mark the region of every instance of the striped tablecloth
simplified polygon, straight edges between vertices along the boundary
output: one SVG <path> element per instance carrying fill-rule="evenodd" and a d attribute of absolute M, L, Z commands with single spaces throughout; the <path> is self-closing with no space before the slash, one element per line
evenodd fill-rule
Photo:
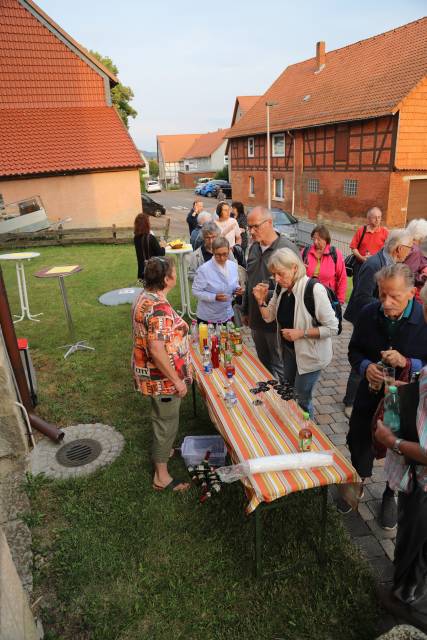
<path fill-rule="evenodd" d="M 226 378 L 223 369 L 214 369 L 213 374 L 204 374 L 199 350 L 191 347 L 191 356 L 195 371 L 196 382 L 207 406 L 211 419 L 227 444 L 230 456 L 234 463 L 257 457 L 299 452 L 298 434 L 302 424 L 302 411 L 294 401 L 286 402 L 273 390 L 255 395 L 249 391 L 259 381 L 271 379 L 271 375 L 249 349 L 245 345 L 242 355 L 233 359 L 236 371 L 233 387 L 239 402 L 232 410 L 225 406 L 224 397 Z M 242 479 L 248 499 L 247 513 L 252 513 L 261 502 L 271 502 L 290 493 L 324 485 L 356 482 L 360 479 L 351 464 L 323 433 L 317 425 L 311 423 L 311 429 L 313 434 L 312 451 L 332 451 L 334 455 L 334 465 L 306 470 L 298 470 L 258 474 Z M 259 406 L 252 404 L 255 399 L 261 399 L 263 404 Z"/>

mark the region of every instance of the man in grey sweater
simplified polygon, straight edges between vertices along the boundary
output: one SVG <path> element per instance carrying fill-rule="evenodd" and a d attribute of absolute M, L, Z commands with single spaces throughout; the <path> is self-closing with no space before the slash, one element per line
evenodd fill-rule
<path fill-rule="evenodd" d="M 269 210 L 257 205 L 248 216 L 248 230 L 252 239 L 252 244 L 249 250 L 247 265 L 247 281 L 241 309 L 243 324 L 250 326 L 258 357 L 263 365 L 269 370 L 276 379 L 281 379 L 283 375 L 282 357 L 277 344 L 276 322 L 266 323 L 262 318 L 258 304 L 253 294 L 253 288 L 263 280 L 268 281 L 271 276 L 267 266 L 270 257 L 277 249 L 289 248 L 299 255 L 296 245 L 274 229 L 272 215 Z M 275 287 L 274 280 L 270 279 L 271 296 Z"/>

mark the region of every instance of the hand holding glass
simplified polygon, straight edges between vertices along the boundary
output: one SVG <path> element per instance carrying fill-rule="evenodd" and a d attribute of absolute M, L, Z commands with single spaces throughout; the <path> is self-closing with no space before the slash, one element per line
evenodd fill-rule
<path fill-rule="evenodd" d="M 253 288 L 253 294 L 258 304 L 262 304 L 266 299 L 269 287 L 268 286 L 268 282 L 261 282 Z"/>

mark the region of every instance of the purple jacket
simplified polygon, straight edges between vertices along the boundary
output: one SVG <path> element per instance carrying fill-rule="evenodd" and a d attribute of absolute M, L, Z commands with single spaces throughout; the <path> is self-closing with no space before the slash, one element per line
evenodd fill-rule
<path fill-rule="evenodd" d="M 423 285 L 425 281 L 425 275 L 423 276 L 422 272 L 427 266 L 427 257 L 423 254 L 418 245 L 414 245 L 411 252 L 405 261 L 405 264 L 410 268 L 414 275 L 415 279 L 415 285 L 418 287 Z"/>

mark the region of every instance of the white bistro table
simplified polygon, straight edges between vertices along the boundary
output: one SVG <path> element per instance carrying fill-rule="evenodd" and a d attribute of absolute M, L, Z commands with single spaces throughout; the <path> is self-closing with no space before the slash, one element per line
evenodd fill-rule
<path fill-rule="evenodd" d="M 12 261 L 16 263 L 16 270 L 19 296 L 21 308 L 21 316 L 15 315 L 16 319 L 14 323 L 20 322 L 26 317 L 30 320 L 38 322 L 37 316 L 43 315 L 40 313 L 33 315 L 30 313 L 26 282 L 24 264 L 25 261 L 29 261 L 40 256 L 40 253 L 36 252 L 15 252 L 13 253 L 0 254 L 0 260 L 8 261 Z"/>
<path fill-rule="evenodd" d="M 181 295 L 181 304 L 182 308 L 176 311 L 182 316 L 186 314 L 192 319 L 196 317 L 191 308 L 191 301 L 188 276 L 187 263 L 186 256 L 193 252 L 192 246 L 189 244 L 184 244 L 182 248 L 178 249 L 173 249 L 169 247 L 166 247 L 166 255 L 177 255 L 178 273 Z"/>

